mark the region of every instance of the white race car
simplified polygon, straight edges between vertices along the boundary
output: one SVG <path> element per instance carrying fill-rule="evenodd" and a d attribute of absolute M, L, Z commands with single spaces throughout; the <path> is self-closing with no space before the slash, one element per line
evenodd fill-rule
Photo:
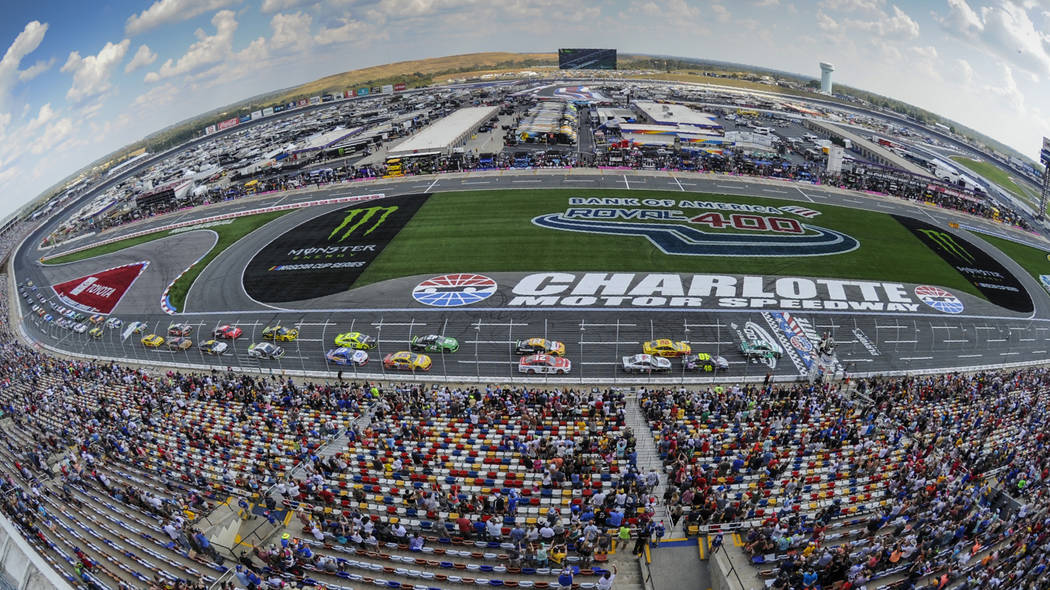
<path fill-rule="evenodd" d="M 622 365 L 625 372 L 632 373 L 647 373 L 669 371 L 671 368 L 671 362 L 667 358 L 655 356 L 647 354 L 637 354 L 632 356 L 626 356 L 622 358 Z"/>
<path fill-rule="evenodd" d="M 277 359 L 283 357 L 285 353 L 285 349 L 269 342 L 262 342 L 250 344 L 248 351 L 249 358 L 272 359 Z"/>

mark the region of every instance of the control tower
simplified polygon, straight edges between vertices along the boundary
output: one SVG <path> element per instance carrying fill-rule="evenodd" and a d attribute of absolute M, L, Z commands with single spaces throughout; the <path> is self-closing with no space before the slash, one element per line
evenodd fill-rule
<path fill-rule="evenodd" d="M 832 95 L 832 73 L 834 70 L 834 65 L 826 62 L 820 62 L 819 64 L 821 71 L 821 83 L 820 90 L 822 94 Z"/>

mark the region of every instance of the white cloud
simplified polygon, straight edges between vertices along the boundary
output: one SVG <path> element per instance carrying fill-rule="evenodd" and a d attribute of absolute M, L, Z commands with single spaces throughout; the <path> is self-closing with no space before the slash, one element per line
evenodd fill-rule
<path fill-rule="evenodd" d="M 863 31 L 880 39 L 907 40 L 917 39 L 921 33 L 918 23 L 894 4 L 892 8 L 892 15 L 880 12 L 870 20 L 850 19 L 845 20 L 844 25 L 857 30 Z"/>
<path fill-rule="evenodd" d="M 132 36 L 137 35 L 164 24 L 184 21 L 206 12 L 223 8 L 240 2 L 240 0 L 156 0 L 150 7 L 138 14 L 134 14 L 127 19 L 125 26 L 126 35 Z"/>
<path fill-rule="evenodd" d="M 157 60 L 157 54 L 150 49 L 147 44 L 142 44 L 124 69 L 125 73 L 130 73 L 141 67 L 149 66 Z"/>
<path fill-rule="evenodd" d="M 145 77 L 146 82 L 151 83 L 175 76 L 192 72 L 197 70 L 204 66 L 221 62 L 232 53 L 232 39 L 238 25 L 233 12 L 228 10 L 217 12 L 211 21 L 216 30 L 216 35 L 209 36 L 201 29 L 197 29 L 195 33 L 197 41 L 191 45 L 188 51 L 176 61 L 169 58 L 156 72 L 149 72 Z"/>
<path fill-rule="evenodd" d="M 110 78 L 112 72 L 122 61 L 130 45 L 130 40 L 126 39 L 117 44 L 107 42 L 97 55 L 90 55 L 82 58 L 77 51 L 72 51 L 60 71 L 66 73 L 73 73 L 73 83 L 66 96 L 69 101 L 78 102 L 88 97 L 99 95 L 111 89 Z"/>
<path fill-rule="evenodd" d="M 956 72 L 959 77 L 959 82 L 963 85 L 967 87 L 971 86 L 974 82 L 976 78 L 976 75 L 970 63 L 964 59 L 955 59 Z"/>
<path fill-rule="evenodd" d="M 339 27 L 323 27 L 315 34 L 314 38 L 317 43 L 321 45 L 327 45 L 344 43 L 360 39 L 374 32 L 369 25 L 363 22 L 354 20 L 344 19 Z"/>
<path fill-rule="evenodd" d="M 19 71 L 18 74 L 19 81 L 24 82 L 30 81 L 51 68 L 56 62 L 56 58 L 52 58 L 49 60 L 39 60 L 28 68 Z"/>
<path fill-rule="evenodd" d="M 949 7 L 948 13 L 940 18 L 941 24 L 950 31 L 967 34 L 979 33 L 983 28 L 983 24 L 981 19 L 978 15 L 968 4 L 965 0 L 947 0 Z"/>
<path fill-rule="evenodd" d="M 23 73 L 19 69 L 22 59 L 37 49 L 43 40 L 49 25 L 38 21 L 30 21 L 23 29 L 8 48 L 0 62 L 0 104 L 2 104 L 13 86 Z M 33 66 L 26 71 L 32 70 L 37 66 Z"/>
<path fill-rule="evenodd" d="M 823 31 L 830 34 L 835 34 L 841 32 L 841 26 L 835 19 L 823 12 L 818 12 L 817 17 L 817 27 Z"/>
<path fill-rule="evenodd" d="M 29 148 L 30 154 L 39 155 L 59 148 L 61 143 L 72 135 L 74 130 L 74 126 L 71 118 L 65 117 L 47 125 L 43 133 L 30 143 Z"/>
<path fill-rule="evenodd" d="M 261 6 L 261 11 L 264 13 L 270 13 L 295 8 L 309 3 L 313 0 L 264 0 Z"/>
<path fill-rule="evenodd" d="M 131 106 L 136 108 L 148 106 L 155 107 L 162 106 L 170 103 L 178 96 L 179 92 L 178 88 L 171 82 L 156 86 L 135 98 Z"/>
<path fill-rule="evenodd" d="M 1007 0 L 992 6 L 982 6 L 976 11 L 964 0 L 948 0 L 949 8 L 947 13 L 939 18 L 941 25 L 950 32 L 968 41 L 977 41 L 1001 58 L 1034 74 L 1050 75 L 1050 52 L 1048 48 L 1049 37 L 1037 29 L 1023 6 Z M 1040 11 L 1040 19 L 1044 16 Z"/>
<path fill-rule="evenodd" d="M 481 0 L 379 0 L 369 12 L 374 19 L 378 15 L 403 19 L 435 16 L 444 13 L 456 11 L 467 8 L 480 7 L 487 7 L 488 3 Z M 534 3 L 538 0 L 518 0 L 520 1 L 505 4 L 500 7 L 502 11 L 519 10 L 530 3 Z"/>
<path fill-rule="evenodd" d="M 296 51 L 303 51 L 313 43 L 310 31 L 312 24 L 312 16 L 300 12 L 285 14 L 281 13 L 274 15 L 270 22 L 273 33 L 270 42 L 272 49 L 278 49 L 291 48 Z"/>
<path fill-rule="evenodd" d="M 885 0 L 824 0 L 819 4 L 822 8 L 834 11 L 841 12 L 855 13 L 859 12 L 876 13 L 881 13 L 885 4 Z"/>
<path fill-rule="evenodd" d="M 1009 105 L 1012 111 L 1018 115 L 1025 116 L 1026 114 L 1024 94 L 1018 87 L 1011 68 L 1005 64 L 1001 64 L 1000 67 L 1003 78 L 1003 83 L 996 85 L 984 85 L 985 92 L 1000 98 L 1004 104 Z"/>

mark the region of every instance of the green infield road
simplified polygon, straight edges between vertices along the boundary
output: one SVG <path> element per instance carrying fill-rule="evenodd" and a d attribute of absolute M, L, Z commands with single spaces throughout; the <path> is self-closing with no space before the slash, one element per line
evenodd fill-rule
<path fill-rule="evenodd" d="M 354 287 L 409 275 L 466 272 L 611 271 L 755 274 L 878 280 L 938 285 L 981 296 L 969 282 L 889 215 L 837 206 L 752 197 L 659 191 L 621 190 L 588 191 L 549 189 L 533 190 L 448 192 L 433 195 L 354 283 Z M 531 222 L 535 216 L 567 212 L 571 198 L 580 196 L 645 200 L 704 201 L 779 208 L 796 205 L 820 212 L 808 219 L 798 214 L 775 215 L 841 232 L 858 240 L 860 247 L 849 252 L 816 256 L 778 257 L 765 256 L 667 255 L 643 236 L 584 233 L 541 227 Z M 711 233 L 727 230 L 718 226 L 717 218 L 727 219 L 731 212 L 725 209 L 677 207 L 696 224 L 698 218 L 717 222 L 694 226 Z"/>

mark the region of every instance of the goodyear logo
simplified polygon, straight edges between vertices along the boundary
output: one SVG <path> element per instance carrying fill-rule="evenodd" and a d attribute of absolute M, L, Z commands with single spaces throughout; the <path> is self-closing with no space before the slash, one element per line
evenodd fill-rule
<path fill-rule="evenodd" d="M 976 259 L 968 250 L 957 242 L 951 234 L 933 229 L 918 229 L 917 231 L 925 235 L 931 242 L 935 244 L 944 251 L 958 259 L 972 264 Z"/>
<path fill-rule="evenodd" d="M 342 233 L 336 241 L 343 242 L 358 230 L 363 228 L 368 227 L 360 237 L 364 237 L 369 235 L 383 224 L 390 215 L 398 210 L 399 206 L 389 206 L 383 207 L 375 206 L 373 207 L 353 209 L 348 212 L 340 224 L 335 227 L 328 237 L 329 242 L 335 239 L 338 234 Z"/>

